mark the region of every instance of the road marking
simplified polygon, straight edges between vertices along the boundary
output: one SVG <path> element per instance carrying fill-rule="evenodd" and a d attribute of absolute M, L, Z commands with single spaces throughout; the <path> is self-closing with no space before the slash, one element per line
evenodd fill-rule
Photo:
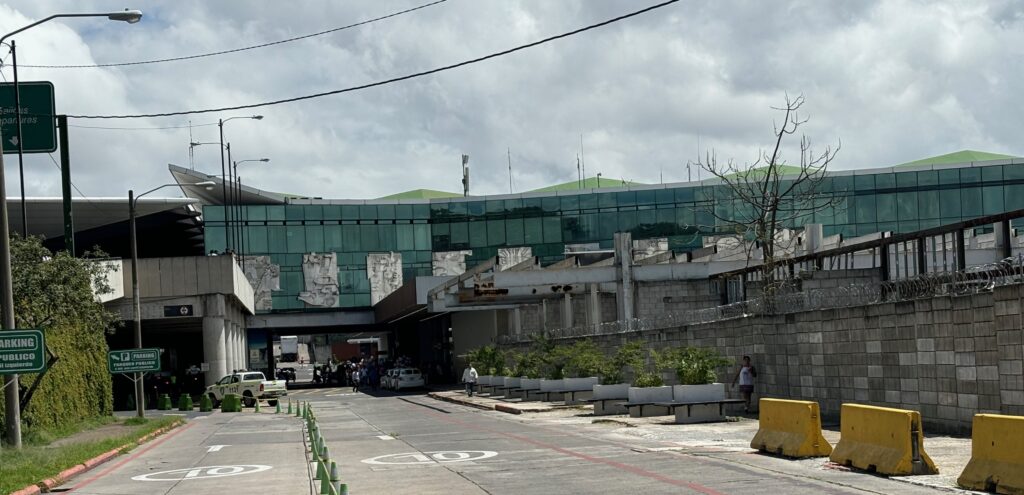
<path fill-rule="evenodd" d="M 273 466 L 261 465 L 227 465 L 223 466 L 205 466 L 172 470 L 146 474 L 130 478 L 135 481 L 179 481 L 193 479 L 199 479 L 216 478 L 257 473 L 271 469 Z"/>
<path fill-rule="evenodd" d="M 382 440 L 394 440 L 394 437 L 393 437 L 389 435 L 380 435 L 376 437 Z"/>
<path fill-rule="evenodd" d="M 209 446 L 207 453 L 213 452 L 217 452 L 221 450 L 221 449 L 231 445 L 211 445 L 213 446 Z"/>
<path fill-rule="evenodd" d="M 384 455 L 362 460 L 361 463 L 380 465 L 413 465 L 450 463 L 480 460 L 497 456 L 499 453 L 492 451 L 436 451 L 432 452 L 414 452 Z"/>

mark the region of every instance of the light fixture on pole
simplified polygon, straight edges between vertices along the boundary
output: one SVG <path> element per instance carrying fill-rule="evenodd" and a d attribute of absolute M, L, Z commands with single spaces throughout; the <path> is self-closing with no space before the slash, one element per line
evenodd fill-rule
<path fill-rule="evenodd" d="M 235 201 L 237 225 L 236 229 L 238 233 L 239 247 L 239 255 L 241 260 L 243 273 L 245 272 L 245 267 L 246 263 L 245 256 L 245 223 L 245 216 L 241 203 L 241 195 L 242 189 L 240 177 L 237 170 L 237 165 L 249 162 L 259 162 L 266 163 L 270 161 L 270 158 L 248 159 L 232 162 L 233 173 L 235 180 L 234 186 L 235 190 L 234 196 Z"/>
<path fill-rule="evenodd" d="M 141 307 L 137 268 L 138 261 L 136 227 L 136 204 L 141 197 L 166 187 L 177 186 L 182 187 L 186 185 L 174 183 L 162 185 L 144 192 L 136 197 L 133 191 L 129 189 L 128 196 L 129 217 L 130 227 L 131 274 L 133 307 L 134 347 L 138 349 L 142 349 Z M 136 410 L 139 418 L 144 417 L 144 408 L 145 403 L 143 385 L 141 374 L 136 373 L 134 378 Z M 205 187 L 208 191 L 216 184 L 212 181 L 204 181 L 193 184 L 186 184 L 190 186 Z"/>
<path fill-rule="evenodd" d="M 12 39 L 9 43 L 12 64 L 16 121 L 16 133 L 14 137 L 17 147 L 20 181 L 21 203 L 22 237 L 27 237 L 28 233 L 23 160 L 24 149 L 22 129 L 22 122 L 20 102 L 20 90 L 17 57 L 16 42 Z M 140 10 L 126 10 L 121 12 L 82 14 L 59 14 L 51 16 L 6 34 L 0 38 L 0 44 L 9 37 L 55 18 L 64 17 L 106 17 L 111 20 L 127 22 L 131 24 L 139 22 L 143 15 Z"/>
<path fill-rule="evenodd" d="M 227 198 L 227 167 L 224 154 L 224 124 L 235 119 L 242 119 L 263 120 L 263 115 L 255 115 L 251 116 L 242 116 L 230 117 L 226 119 L 219 119 L 218 122 L 221 148 L 222 182 L 222 193 L 226 201 Z M 227 248 L 231 248 L 229 241 L 228 221 L 225 221 L 225 244 Z M 229 205 L 225 204 L 225 211 L 227 211 Z M 226 220 L 229 215 L 225 215 Z"/>
<path fill-rule="evenodd" d="M 2 150 L 0 150 L 0 225 L 0 280 L 0 330 L 13 329 L 15 325 L 15 320 L 10 259 L 10 244 L 7 201 Z M 9 446 L 19 450 L 22 444 L 18 374 L 5 375 L 3 386 L 5 399 L 5 432 Z M 9 37 L 55 18 L 72 17 L 94 17 L 105 16 L 113 20 L 121 20 L 133 23 L 142 19 L 142 12 L 137 10 L 127 10 L 123 12 L 99 13 L 55 14 L 8 33 L 0 37 L 0 45 Z M 15 111 L 17 126 L 17 138 L 19 150 L 19 166 L 22 178 L 22 214 L 23 232 L 27 232 L 27 219 L 25 206 L 24 177 L 22 164 L 21 122 L 20 101 L 18 97 L 18 84 L 15 83 Z M 17 81 L 16 65 L 14 65 L 15 82 Z M 12 39 L 11 46 L 13 54 L 15 44 Z M 0 144 L 4 141 L 0 132 Z"/>

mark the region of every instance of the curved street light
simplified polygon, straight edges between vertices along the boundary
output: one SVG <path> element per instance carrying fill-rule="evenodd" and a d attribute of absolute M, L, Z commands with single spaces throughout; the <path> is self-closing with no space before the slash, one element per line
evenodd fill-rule
<path fill-rule="evenodd" d="M 0 312 L 3 316 L 0 320 L 0 329 L 15 329 L 15 319 L 10 261 L 10 245 L 6 188 L 2 150 L 0 150 L 0 281 Z M 18 374 L 6 374 L 3 385 L 5 398 L 5 433 L 9 444 L 16 450 L 22 447 Z M 16 43 L 13 39 L 9 44 L 11 48 L 15 99 L 16 130 L 21 188 L 23 234 L 27 237 L 27 219 L 24 184 L 22 131 L 21 127 L 20 96 L 16 58 Z M 135 23 L 140 21 L 143 14 L 138 10 L 126 10 L 121 12 L 93 13 L 67 13 L 55 14 L 0 36 L 0 45 L 9 37 L 56 18 L 81 17 L 106 17 L 111 20 Z M 66 219 L 70 217 L 70 194 L 64 197 L 65 203 Z M 71 241 L 68 245 L 73 245 L 73 230 L 71 230 Z M 4 141 L 0 132 L 0 144 Z"/>
<path fill-rule="evenodd" d="M 224 124 L 232 120 L 240 119 L 263 120 L 263 115 L 254 115 L 250 116 L 236 116 L 218 120 L 221 149 L 222 179 L 222 193 L 227 203 L 227 179 L 226 174 L 228 172 L 224 154 Z M 225 217 L 225 245 L 230 249 L 233 245 L 233 240 L 229 238 L 229 230 L 228 226 L 230 219 L 227 214 Z M 230 146 L 228 149 L 228 162 L 230 162 Z M 225 204 L 225 211 L 230 211 L 229 205 Z"/>
<path fill-rule="evenodd" d="M 129 209 L 131 265 L 132 270 L 131 279 L 132 284 L 134 340 L 135 349 L 142 349 L 141 313 L 140 293 L 138 282 L 137 265 L 138 261 L 136 227 L 136 205 L 141 197 L 166 187 L 185 186 L 181 184 L 173 183 L 159 186 L 135 196 L 131 189 L 128 193 L 128 205 Z M 144 395 L 142 377 L 137 372 L 134 377 L 136 410 L 138 417 L 144 417 Z M 205 187 L 210 190 L 216 184 L 212 181 L 205 181 L 186 185 Z"/>
<path fill-rule="evenodd" d="M 245 218 L 244 211 L 241 204 L 241 195 L 242 189 L 240 177 L 237 170 L 238 165 L 249 162 L 257 162 L 266 163 L 271 160 L 268 158 L 261 158 L 257 159 L 247 159 L 233 162 L 232 165 L 235 181 L 233 185 L 236 211 L 236 230 L 239 243 L 239 254 L 241 259 L 243 274 L 246 266 L 245 253 L 245 239 L 244 224 Z"/>

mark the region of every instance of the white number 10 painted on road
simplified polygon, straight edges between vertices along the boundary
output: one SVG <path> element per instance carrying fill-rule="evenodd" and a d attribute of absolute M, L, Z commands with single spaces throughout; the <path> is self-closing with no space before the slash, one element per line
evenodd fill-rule
<path fill-rule="evenodd" d="M 488 451 L 436 451 L 434 452 L 416 452 L 384 455 L 362 460 L 362 463 L 380 465 L 449 463 L 480 460 L 496 456 L 498 452 Z"/>

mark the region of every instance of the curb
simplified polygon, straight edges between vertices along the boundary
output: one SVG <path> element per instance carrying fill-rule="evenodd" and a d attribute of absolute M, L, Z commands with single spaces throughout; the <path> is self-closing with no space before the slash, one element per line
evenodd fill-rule
<path fill-rule="evenodd" d="M 453 397 L 439 395 L 433 392 L 432 392 L 427 395 L 436 400 L 472 407 L 483 410 L 496 410 L 496 405 L 483 405 Z"/>
<path fill-rule="evenodd" d="M 504 404 L 498 404 L 494 406 L 494 410 L 506 413 L 518 415 L 522 414 L 524 411 L 517 408 L 514 408 Z M 530 412 L 529 410 L 525 412 Z"/>
<path fill-rule="evenodd" d="M 34 495 L 42 493 L 48 493 L 71 477 L 89 471 L 98 466 L 131 449 L 184 424 L 185 420 L 178 420 L 168 426 L 161 428 L 142 437 L 137 440 L 108 451 L 62 471 L 55 476 L 13 492 L 9 495 Z"/>

